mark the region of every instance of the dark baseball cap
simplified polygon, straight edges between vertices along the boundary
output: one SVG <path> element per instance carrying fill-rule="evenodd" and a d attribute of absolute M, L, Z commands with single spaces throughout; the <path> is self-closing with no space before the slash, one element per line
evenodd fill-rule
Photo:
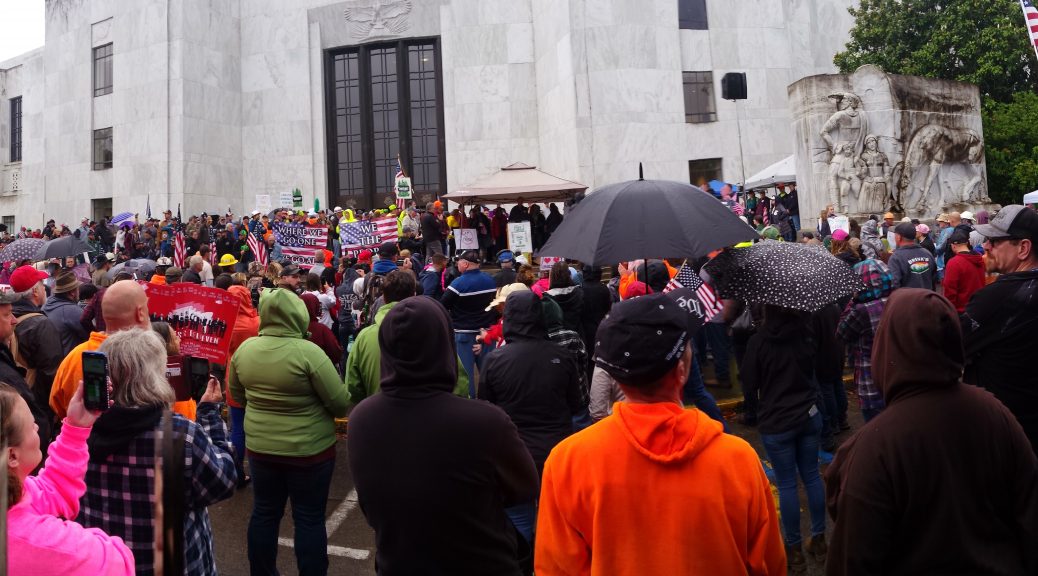
<path fill-rule="evenodd" d="M 280 277 L 295 276 L 300 275 L 301 271 L 299 266 L 294 264 L 288 264 L 282 268 L 280 273 Z"/>
<path fill-rule="evenodd" d="M 963 230 L 957 228 L 950 236 L 948 240 L 949 244 L 970 244 L 969 234 Z"/>
<path fill-rule="evenodd" d="M 472 263 L 476 264 L 480 264 L 480 259 L 478 251 L 474 250 L 467 250 L 463 252 L 457 257 L 461 260 L 465 260 Z"/>
<path fill-rule="evenodd" d="M 1016 239 L 1028 239 L 1034 241 L 1038 236 L 1038 214 L 1031 208 L 1021 205 L 1009 205 L 1004 207 L 986 224 L 976 225 L 975 230 L 989 239 L 1011 238 Z"/>
<path fill-rule="evenodd" d="M 378 253 L 381 258 L 390 258 L 394 257 L 399 254 L 399 249 L 397 243 L 392 241 L 388 241 L 381 244 L 378 249 Z"/>
<path fill-rule="evenodd" d="M 615 304 L 599 326 L 596 337 L 594 362 L 621 383 L 655 381 L 672 369 L 684 352 L 689 340 L 687 328 L 687 315 L 674 300 L 663 294 L 651 294 L 619 302 Z"/>
<path fill-rule="evenodd" d="M 916 226 L 910 222 L 902 222 L 894 228 L 895 233 L 907 239 L 915 239 L 917 236 L 917 231 Z"/>

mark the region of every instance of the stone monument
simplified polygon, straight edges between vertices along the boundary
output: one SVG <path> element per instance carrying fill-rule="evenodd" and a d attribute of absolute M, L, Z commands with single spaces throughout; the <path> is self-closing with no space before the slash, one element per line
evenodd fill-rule
<path fill-rule="evenodd" d="M 839 213 L 861 218 L 888 211 L 930 221 L 941 211 L 994 209 L 987 191 L 978 87 L 953 81 L 887 74 L 875 66 L 865 65 L 849 75 L 815 75 L 799 80 L 787 88 L 795 133 L 796 171 L 802 219 L 808 223 L 831 203 Z"/>

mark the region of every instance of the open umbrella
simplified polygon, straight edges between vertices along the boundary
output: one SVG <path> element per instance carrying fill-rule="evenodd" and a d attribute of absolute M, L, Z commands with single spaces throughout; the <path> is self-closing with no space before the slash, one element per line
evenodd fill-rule
<path fill-rule="evenodd" d="M 36 253 L 46 242 L 46 240 L 35 238 L 24 238 L 15 241 L 7 245 L 0 253 L 0 262 L 20 261 L 28 259 L 31 260 L 36 260 Z"/>
<path fill-rule="evenodd" d="M 682 182 L 639 179 L 606 186 L 598 189 L 568 211 L 563 221 L 538 253 L 545 255 L 571 258 L 587 264 L 604 265 L 644 258 L 698 258 L 718 249 L 758 238 L 758 234 L 742 220 L 714 197 L 698 188 Z"/>
<path fill-rule="evenodd" d="M 820 247 L 769 240 L 765 240 L 750 247 L 730 249 L 718 255 L 705 265 L 705 270 L 710 274 L 721 297 L 741 300 L 751 303 L 770 304 L 803 311 L 813 312 L 848 295 L 855 294 L 864 287 L 860 279 L 847 264 L 833 256 Z"/>
<path fill-rule="evenodd" d="M 64 236 L 50 241 L 39 247 L 35 255 L 35 259 L 40 260 L 55 258 L 60 258 L 82 254 L 91 251 L 91 247 L 82 240 L 73 236 Z"/>
<path fill-rule="evenodd" d="M 153 274 L 156 267 L 156 261 L 149 259 L 134 259 L 114 265 L 106 274 L 106 278 L 113 280 L 120 272 L 125 271 L 136 275 L 137 279 L 146 280 Z"/>
<path fill-rule="evenodd" d="M 133 220 L 133 214 L 129 212 L 123 212 L 116 215 L 111 219 L 109 223 L 113 225 L 118 225 L 124 222 Z"/>

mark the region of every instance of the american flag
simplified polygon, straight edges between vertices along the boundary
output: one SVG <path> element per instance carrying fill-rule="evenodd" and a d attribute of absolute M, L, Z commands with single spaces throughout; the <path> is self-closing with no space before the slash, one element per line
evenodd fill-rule
<path fill-rule="evenodd" d="M 179 231 L 174 234 L 173 244 L 174 252 L 174 265 L 183 269 L 185 266 L 185 239 L 182 231 Z"/>
<path fill-rule="evenodd" d="M 347 223 L 340 223 L 340 232 L 343 254 L 358 252 L 366 248 L 373 248 L 386 241 L 395 241 L 397 237 L 397 219 L 391 216 L 385 218 Z"/>
<path fill-rule="evenodd" d="M 209 261 L 210 265 L 216 265 L 217 261 L 216 248 L 215 242 L 209 242 Z"/>
<path fill-rule="evenodd" d="M 686 262 L 679 269 L 675 275 L 665 287 L 662 293 L 666 293 L 679 288 L 686 288 L 693 291 L 702 304 L 705 318 L 707 322 L 723 309 L 723 304 L 711 287 L 705 283 Z"/>
<path fill-rule="evenodd" d="M 1028 30 L 1029 38 L 1037 56 L 1038 56 L 1038 9 L 1036 9 L 1030 0 L 1021 0 L 1021 7 L 1023 11 L 1026 25 Z"/>
<path fill-rule="evenodd" d="M 263 267 L 267 265 L 267 253 L 265 243 L 254 234 L 250 233 L 247 236 L 247 244 L 249 248 L 255 256 L 255 261 L 260 263 Z"/>
<path fill-rule="evenodd" d="M 328 239 L 328 225 L 318 225 L 312 226 L 304 224 L 276 222 L 272 227 L 276 242 L 282 246 L 282 256 L 293 263 L 308 269 L 315 265 L 315 256 L 317 249 L 325 249 Z"/>
<path fill-rule="evenodd" d="M 398 179 L 402 178 L 406 176 L 403 170 L 399 155 L 398 155 L 396 159 L 397 160 L 398 170 L 394 178 L 394 181 Z"/>

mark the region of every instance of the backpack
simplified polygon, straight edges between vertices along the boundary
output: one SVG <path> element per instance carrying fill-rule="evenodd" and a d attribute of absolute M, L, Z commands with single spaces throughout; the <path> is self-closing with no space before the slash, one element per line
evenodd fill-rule
<path fill-rule="evenodd" d="M 29 366 L 27 359 L 21 353 L 18 342 L 17 331 L 13 331 L 9 341 L 9 348 L 12 355 L 18 368 L 20 368 L 25 371 L 24 378 L 30 389 L 32 389 L 36 380 L 37 370 Z M 25 314 L 18 318 L 19 322 L 23 322 L 27 319 L 36 316 L 43 316 L 42 313 L 35 312 Z"/>
<path fill-rule="evenodd" d="M 360 328 L 373 324 L 375 308 L 374 305 L 375 301 L 382 297 L 383 291 L 383 284 L 386 277 L 382 274 L 371 273 L 365 276 L 362 289 L 363 295 L 361 299 Z"/>

